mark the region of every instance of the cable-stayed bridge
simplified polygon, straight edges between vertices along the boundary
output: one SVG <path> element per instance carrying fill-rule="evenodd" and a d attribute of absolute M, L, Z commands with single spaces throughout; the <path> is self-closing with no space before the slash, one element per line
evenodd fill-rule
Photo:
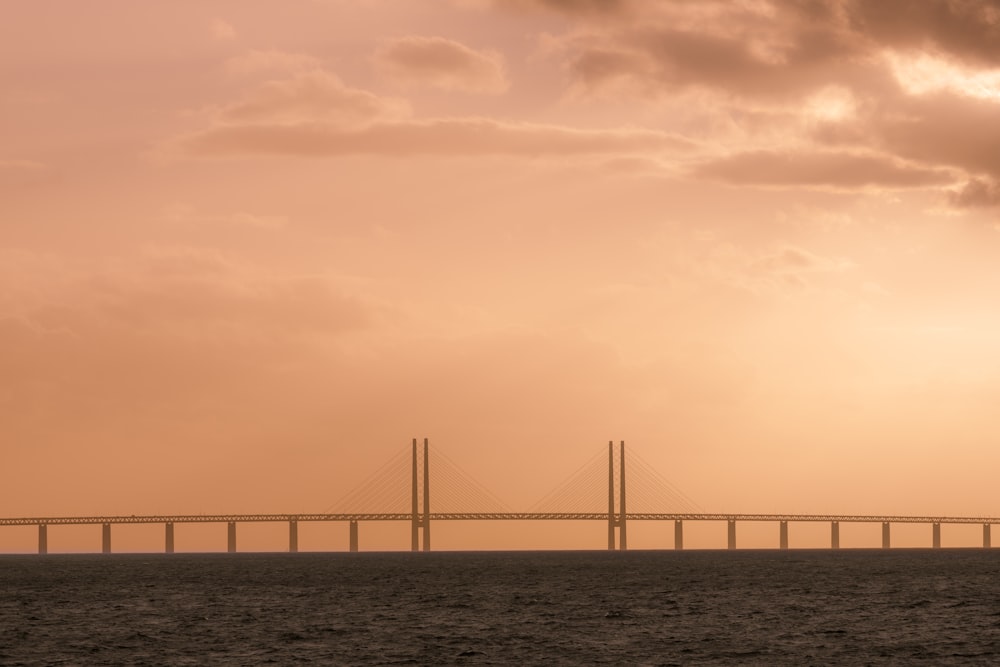
<path fill-rule="evenodd" d="M 627 550 L 629 521 L 673 521 L 675 549 L 684 549 L 684 521 L 726 521 L 728 549 L 737 549 L 736 522 L 774 522 L 779 525 L 778 548 L 789 549 L 788 526 L 789 522 L 829 522 L 831 548 L 840 548 L 840 523 L 881 523 L 883 548 L 891 548 L 891 523 L 928 523 L 932 528 L 931 547 L 941 548 L 941 524 L 982 524 L 983 548 L 991 547 L 991 524 L 1000 523 L 999 517 L 808 514 L 707 513 L 634 452 L 626 456 L 625 444 L 609 442 L 606 455 L 600 451 L 526 511 L 515 511 L 470 476 L 442 452 L 414 439 L 411 447 L 396 454 L 356 488 L 321 513 L 293 513 L 71 516 L 0 518 L 0 526 L 38 526 L 38 554 L 48 554 L 48 527 L 62 525 L 101 525 L 103 553 L 112 553 L 111 528 L 117 524 L 164 524 L 164 552 L 174 553 L 176 524 L 226 523 L 228 552 L 237 552 L 237 524 L 256 522 L 288 522 L 288 552 L 298 552 L 298 523 L 303 522 L 347 522 L 350 552 L 359 551 L 359 523 L 390 520 L 411 523 L 411 551 L 431 551 L 431 524 L 440 521 L 577 521 L 606 522 L 609 550 Z"/>

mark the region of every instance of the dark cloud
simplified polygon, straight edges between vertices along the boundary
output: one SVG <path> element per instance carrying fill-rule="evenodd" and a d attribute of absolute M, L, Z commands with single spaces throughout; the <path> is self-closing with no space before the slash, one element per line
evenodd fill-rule
<path fill-rule="evenodd" d="M 757 3 L 664 1 L 652 3 L 615 2 L 607 17 L 561 7 L 576 20 L 575 29 L 565 34 L 562 44 L 569 72 L 583 91 L 625 90 L 651 97 L 669 97 L 687 90 L 708 91 L 728 107 L 727 117 L 745 133 L 783 133 L 780 124 L 796 118 L 784 133 L 804 132 L 798 153 L 761 151 L 738 154 L 697 166 L 691 172 L 700 177 L 752 185 L 906 188 L 950 184 L 956 176 L 973 183 L 951 199 L 957 207 L 991 200 L 991 190 L 975 183 L 1000 181 L 1000 103 L 980 89 L 986 84 L 974 76 L 1000 64 L 1000 0 L 779 0 Z M 823 120 L 823 109 L 815 107 L 816 96 L 830 89 L 844 91 L 851 107 L 836 120 Z M 919 78 L 924 66 L 941 71 L 936 91 L 907 80 L 909 64 Z M 762 128 L 748 121 L 777 109 Z M 807 106 L 816 118 L 803 116 L 798 105 Z M 823 146 L 842 149 L 832 153 Z"/>
<path fill-rule="evenodd" d="M 571 68 L 581 83 L 595 87 L 621 76 L 642 79 L 647 88 L 695 85 L 748 96 L 799 93 L 831 84 L 851 84 L 865 77 L 860 70 L 885 68 L 878 56 L 886 51 L 927 51 L 973 64 L 992 65 L 1000 62 L 1000 1 L 989 0 L 788 0 L 757 4 L 670 0 L 654 3 L 610 2 L 603 13 L 614 13 L 614 22 L 586 9 L 588 2 L 577 8 L 561 7 L 582 21 L 583 31 L 568 38 Z M 540 0 L 529 4 L 550 6 Z"/>
<path fill-rule="evenodd" d="M 900 49 L 930 49 L 946 53 L 970 62 L 993 64 L 1000 63 L 1000 2 L 992 0 L 851 0 L 844 4 L 844 12 L 851 29 L 869 38 L 874 44 Z"/>
<path fill-rule="evenodd" d="M 599 24 L 611 16 L 628 18 L 638 23 L 676 24 L 680 22 L 694 23 L 693 32 L 725 32 L 768 24 L 777 29 L 770 31 L 775 41 L 808 44 L 810 37 L 818 47 L 827 39 L 850 36 L 853 46 L 870 52 L 886 48 L 901 49 L 936 50 L 972 62 L 996 64 L 1000 59 L 1000 0 L 775 0 L 758 3 L 739 3 L 722 0 L 659 0 L 652 2 L 637 0 L 494 0 L 498 6 L 545 9 Z"/>
<path fill-rule="evenodd" d="M 949 195 L 949 203 L 957 208 L 987 208 L 1000 207 L 1000 180 L 987 181 L 978 179 L 970 181 L 959 190 Z"/>
<path fill-rule="evenodd" d="M 992 101 L 951 94 L 943 94 L 903 101 L 881 113 L 870 125 L 877 141 L 896 154 L 929 163 L 953 165 L 974 173 L 988 173 L 1000 178 L 1000 105 Z"/>
<path fill-rule="evenodd" d="M 842 123 L 831 123 L 817 127 L 814 137 L 829 145 L 873 148 L 928 165 L 960 168 L 970 174 L 988 174 L 1000 179 L 1000 105 L 993 101 L 952 93 L 911 97 L 899 96 L 883 101 L 858 118 Z"/>
<path fill-rule="evenodd" d="M 567 37 L 571 73 L 589 90 L 621 78 L 639 82 L 644 90 L 666 92 L 685 87 L 699 87 L 742 96 L 785 96 L 802 94 L 832 84 L 846 84 L 862 77 L 871 50 L 858 35 L 850 32 L 825 3 L 793 3 L 770 12 L 756 11 L 735 3 L 663 3 L 644 13 L 637 10 L 632 18 L 606 25 L 594 23 L 581 35 Z"/>

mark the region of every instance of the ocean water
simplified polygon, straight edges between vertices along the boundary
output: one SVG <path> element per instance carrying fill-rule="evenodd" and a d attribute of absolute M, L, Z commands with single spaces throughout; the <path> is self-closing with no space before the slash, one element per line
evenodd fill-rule
<path fill-rule="evenodd" d="M 1000 664 L 1000 550 L 945 550 L 529 552 L 0 556 L 0 665 L 439 664 L 682 664 Z"/>

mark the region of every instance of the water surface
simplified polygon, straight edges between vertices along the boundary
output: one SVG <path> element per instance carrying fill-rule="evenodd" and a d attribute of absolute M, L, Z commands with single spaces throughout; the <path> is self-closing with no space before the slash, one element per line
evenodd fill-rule
<path fill-rule="evenodd" d="M 547 552 L 93 555 L 0 556 L 0 665 L 236 664 L 336 664 L 860 664 L 864 663 L 993 664 L 1000 662 L 1000 550 L 899 550 L 819 551 Z"/>

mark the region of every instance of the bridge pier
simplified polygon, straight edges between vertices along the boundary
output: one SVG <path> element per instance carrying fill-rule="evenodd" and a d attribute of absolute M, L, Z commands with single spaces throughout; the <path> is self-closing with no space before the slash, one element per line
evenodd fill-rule
<path fill-rule="evenodd" d="M 352 519 L 349 523 L 349 551 L 353 553 L 358 552 L 359 541 L 358 536 L 358 522 Z"/>
<path fill-rule="evenodd" d="M 839 521 L 831 521 L 831 549 L 839 549 L 840 547 Z"/>
<path fill-rule="evenodd" d="M 613 441 L 609 441 L 608 458 L 608 550 L 615 550 L 616 546 L 615 533 L 615 527 L 618 527 L 618 550 L 627 550 L 626 498 L 624 440 L 620 442 L 619 470 L 619 503 L 618 512 L 615 511 L 615 489 L 614 466 Z"/>
<path fill-rule="evenodd" d="M 47 554 L 47 524 L 38 524 L 38 553 L 42 555 Z"/>
<path fill-rule="evenodd" d="M 675 550 L 683 550 L 683 520 L 675 520 L 674 527 L 674 534 Z"/>
<path fill-rule="evenodd" d="M 732 519 L 727 521 L 727 534 L 728 538 L 727 542 L 727 548 L 730 550 L 736 550 L 736 521 Z"/>
<path fill-rule="evenodd" d="M 890 523 L 886 521 L 882 523 L 882 549 L 889 549 L 891 544 L 890 535 Z"/>
<path fill-rule="evenodd" d="M 608 450 L 608 548 L 609 552 L 615 550 L 615 530 L 616 520 L 614 500 L 614 471 L 613 448 L 613 441 L 609 441 Z"/>
<path fill-rule="evenodd" d="M 412 444 L 412 463 L 411 468 L 412 472 L 411 493 L 411 551 L 416 552 L 420 550 L 419 537 L 419 530 L 421 523 L 419 517 L 418 482 L 418 468 L 417 445 L 417 439 L 413 437 Z"/>
<path fill-rule="evenodd" d="M 431 550 L 430 501 L 429 498 L 429 446 L 428 439 L 424 437 L 423 468 L 423 533 L 423 551 L 428 552 Z"/>
<path fill-rule="evenodd" d="M 228 526 L 227 533 L 227 553 L 236 553 L 237 549 L 236 534 L 236 522 L 230 520 L 227 525 Z"/>
<path fill-rule="evenodd" d="M 991 548 L 991 528 L 990 524 L 986 523 L 983 526 L 983 548 Z"/>
<path fill-rule="evenodd" d="M 934 522 L 932 525 L 932 548 L 938 549 L 941 548 L 941 526 L 939 522 Z"/>
<path fill-rule="evenodd" d="M 411 551 L 420 551 L 420 529 L 423 528 L 423 551 L 430 551 L 430 511 L 429 488 L 429 443 L 426 437 L 423 441 L 423 483 L 422 514 L 420 510 L 420 489 L 418 485 L 418 447 L 417 438 L 412 439 L 412 456 L 411 505 Z"/>
<path fill-rule="evenodd" d="M 298 531 L 297 520 L 291 519 L 289 522 L 289 553 L 298 553 Z"/>
<path fill-rule="evenodd" d="M 169 554 L 173 554 L 175 550 L 174 547 L 174 524 L 168 521 L 165 525 L 165 553 Z"/>
<path fill-rule="evenodd" d="M 779 521 L 779 549 L 784 550 L 788 549 L 788 521 Z"/>
<path fill-rule="evenodd" d="M 104 523 L 102 526 L 102 553 L 107 554 L 111 553 L 111 523 Z"/>

